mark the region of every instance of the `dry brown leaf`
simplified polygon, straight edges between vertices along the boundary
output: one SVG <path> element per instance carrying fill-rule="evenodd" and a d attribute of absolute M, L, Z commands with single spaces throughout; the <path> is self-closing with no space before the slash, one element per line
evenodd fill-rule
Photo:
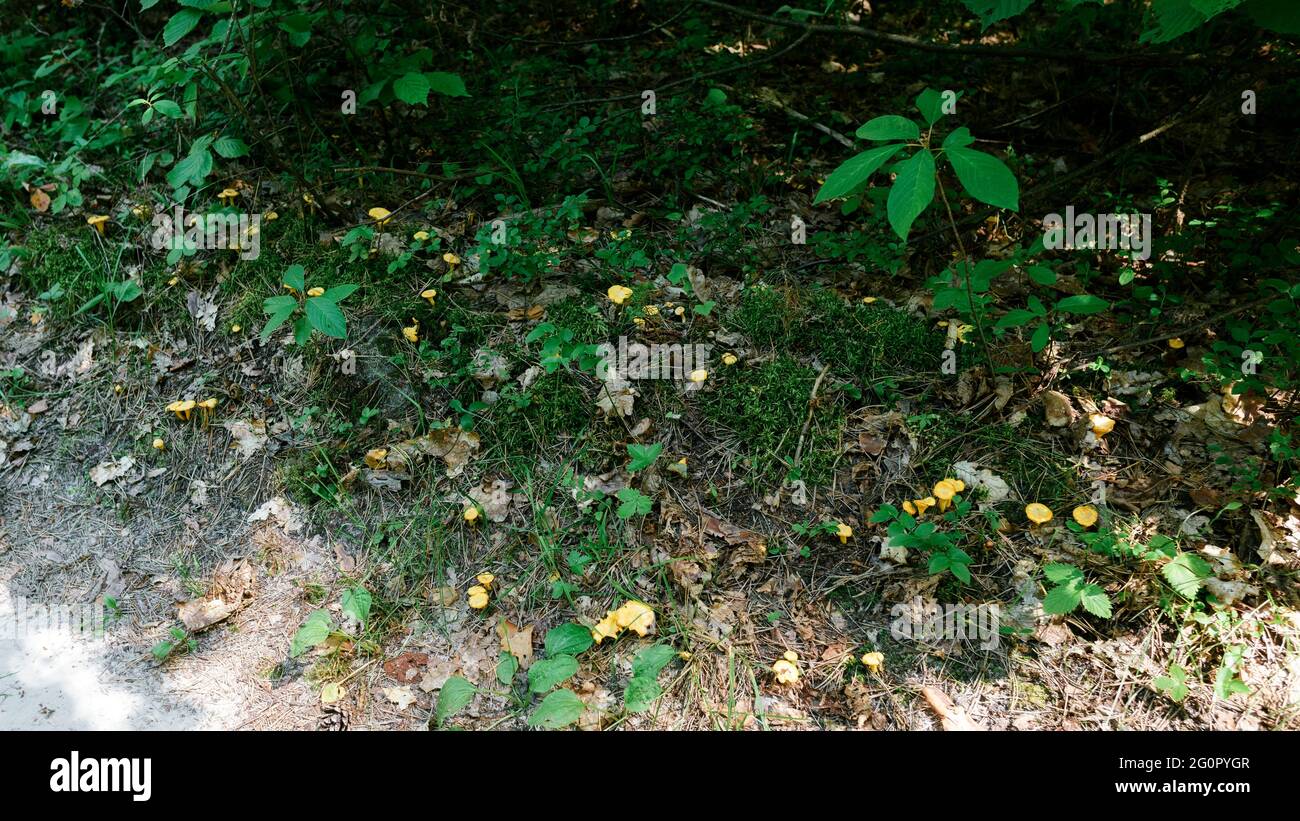
<path fill-rule="evenodd" d="M 940 718 L 943 729 L 947 731 L 983 731 L 985 728 L 971 720 L 966 714 L 964 709 L 956 704 L 944 692 L 933 686 L 926 686 L 922 688 L 922 693 L 929 705 Z"/>
<path fill-rule="evenodd" d="M 498 633 L 501 638 L 501 647 L 515 657 L 519 664 L 520 669 L 526 670 L 531 666 L 533 659 L 533 625 L 520 629 L 508 620 L 502 619 L 498 625 Z"/>

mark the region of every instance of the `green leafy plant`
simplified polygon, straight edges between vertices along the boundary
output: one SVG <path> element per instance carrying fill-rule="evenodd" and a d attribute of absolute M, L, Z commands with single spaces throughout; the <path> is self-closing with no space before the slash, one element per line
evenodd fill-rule
<path fill-rule="evenodd" d="M 297 263 L 286 268 L 281 282 L 293 292 L 271 297 L 263 301 L 263 310 L 269 316 L 260 333 L 261 341 L 266 341 L 274 331 L 298 313 L 293 326 L 295 342 L 300 345 L 305 344 L 314 329 L 331 338 L 345 339 L 347 334 L 346 319 L 338 304 L 360 287 L 354 284 L 340 284 L 313 295 L 305 286 L 305 268 Z"/>
<path fill-rule="evenodd" d="M 878 508 L 871 520 L 875 524 L 886 523 L 890 546 L 902 547 L 924 551 L 929 555 L 928 567 L 929 573 L 935 574 L 947 571 L 964 583 L 970 583 L 972 578 L 969 569 L 972 557 L 957 545 L 957 536 L 940 530 L 937 521 L 920 521 L 911 514 L 886 503 Z M 954 508 L 944 513 L 944 520 L 951 524 L 955 523 L 970 511 L 970 503 L 954 495 Z"/>
<path fill-rule="evenodd" d="M 1189 691 L 1187 684 L 1187 670 L 1179 665 L 1171 665 L 1165 676 L 1157 677 L 1153 682 L 1153 686 L 1158 690 L 1164 693 L 1172 700 L 1177 703 L 1181 703 L 1186 697 Z"/>
<path fill-rule="evenodd" d="M 1108 596 L 1100 585 L 1087 582 L 1083 571 L 1071 565 L 1059 563 L 1053 563 L 1044 566 L 1044 573 L 1050 582 L 1054 584 L 1043 601 L 1043 612 L 1050 614 L 1064 614 L 1072 612 L 1081 605 L 1091 614 L 1104 618 L 1110 618 L 1112 614 L 1112 606 Z"/>

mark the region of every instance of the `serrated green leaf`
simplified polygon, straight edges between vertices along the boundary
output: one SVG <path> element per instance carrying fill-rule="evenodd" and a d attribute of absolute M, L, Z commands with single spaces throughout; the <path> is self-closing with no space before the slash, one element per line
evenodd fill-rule
<path fill-rule="evenodd" d="M 645 469 L 654 463 L 662 452 L 663 446 L 660 442 L 648 445 L 630 444 L 626 447 L 631 458 L 627 466 L 628 473 L 633 473 Z"/>
<path fill-rule="evenodd" d="M 395 80 L 393 84 L 393 90 L 396 97 L 401 101 L 410 105 L 427 105 L 427 99 L 431 87 L 428 78 L 421 72 L 410 72 Z"/>
<path fill-rule="evenodd" d="M 1071 565 L 1059 563 L 1051 563 L 1043 567 L 1045 576 L 1051 581 L 1057 583 L 1062 583 L 1074 579 L 1082 579 L 1083 575 L 1082 571 Z"/>
<path fill-rule="evenodd" d="M 170 47 L 190 33 L 197 26 L 203 14 L 196 9 L 183 8 L 172 16 L 164 26 L 163 34 L 164 46 Z"/>
<path fill-rule="evenodd" d="M 445 96 L 460 97 L 466 97 L 470 96 L 461 77 L 456 74 L 445 72 L 426 72 L 425 76 L 430 89 L 434 92 Z"/>
<path fill-rule="evenodd" d="M 287 267 L 282 277 L 282 284 L 286 285 L 300 293 L 305 292 L 305 268 L 300 264 L 294 264 Z"/>
<path fill-rule="evenodd" d="M 323 296 L 309 298 L 306 302 L 306 316 L 313 327 L 327 336 L 338 339 L 346 339 L 346 319 L 336 302 Z"/>
<path fill-rule="evenodd" d="M 1085 610 L 1094 615 L 1103 618 L 1110 618 L 1112 614 L 1112 606 L 1108 596 L 1100 586 L 1095 584 L 1088 584 L 1083 587 L 1080 593 L 1080 600 Z"/>
<path fill-rule="evenodd" d="M 1172 587 L 1182 596 L 1189 599 L 1195 598 L 1201 588 L 1204 579 L 1213 574 L 1208 563 L 1198 556 L 1188 553 L 1181 553 L 1161 567 L 1162 574 Z"/>
<path fill-rule="evenodd" d="M 1071 612 L 1079 605 L 1081 596 L 1080 586 L 1076 580 L 1053 588 L 1043 600 L 1043 609 L 1046 614 L 1063 614 Z"/>

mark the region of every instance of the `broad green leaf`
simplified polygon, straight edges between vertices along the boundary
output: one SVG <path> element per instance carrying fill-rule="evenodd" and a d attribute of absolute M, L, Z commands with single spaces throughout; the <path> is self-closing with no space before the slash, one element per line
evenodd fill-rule
<path fill-rule="evenodd" d="M 914 221 L 933 200 L 935 187 L 935 164 L 932 156 L 928 151 L 922 150 L 898 165 L 897 175 L 887 200 L 887 213 L 890 224 L 899 237 L 905 240 Z"/>
<path fill-rule="evenodd" d="M 430 86 L 429 81 L 425 75 L 418 72 L 410 72 L 394 81 L 393 90 L 396 97 L 403 102 L 412 105 L 426 105 Z"/>
<path fill-rule="evenodd" d="M 564 727 L 577 721 L 585 710 L 585 706 L 581 699 L 568 689 L 560 689 L 547 696 L 529 718 L 527 722 L 529 726 L 556 729 Z"/>
<path fill-rule="evenodd" d="M 594 641 L 589 628 L 571 622 L 559 626 L 548 631 L 544 640 L 545 653 L 549 657 L 561 655 L 568 655 L 575 656 L 590 648 Z"/>
<path fill-rule="evenodd" d="M 630 474 L 646 468 L 653 464 L 662 451 L 663 446 L 660 442 L 649 445 L 629 444 L 627 448 L 630 458 L 627 469 Z"/>
<path fill-rule="evenodd" d="M 306 316 L 313 327 L 327 336 L 338 339 L 346 339 L 346 319 L 335 301 L 328 299 L 323 296 L 309 298 L 306 302 Z"/>
<path fill-rule="evenodd" d="M 846 161 L 830 174 L 815 198 L 814 205 L 830 199 L 846 196 L 863 183 L 905 145 L 900 143 L 875 147 L 859 154 Z"/>
<path fill-rule="evenodd" d="M 460 97 L 466 97 L 470 96 L 461 77 L 456 74 L 444 72 L 429 72 L 424 75 L 431 91 L 447 96 Z"/>
<path fill-rule="evenodd" d="M 942 147 L 947 150 L 966 147 L 973 143 L 974 139 L 967 127 L 962 126 L 949 133 L 943 142 Z"/>
<path fill-rule="evenodd" d="M 1089 315 L 1102 312 L 1110 308 L 1110 303 L 1098 297 L 1085 294 L 1080 294 L 1064 298 L 1056 303 L 1055 310 L 1078 315 Z"/>
<path fill-rule="evenodd" d="M 632 668 L 633 676 L 648 676 L 652 678 L 658 675 L 661 670 L 676 657 L 677 651 L 669 645 L 663 644 L 656 644 L 639 652 L 633 661 Z"/>
<path fill-rule="evenodd" d="M 662 695 L 662 690 L 654 676 L 646 675 L 647 676 L 635 675 L 627 684 L 624 695 L 625 704 L 629 712 L 643 712 L 651 707 L 654 701 Z"/>
<path fill-rule="evenodd" d="M 1020 14 L 1033 4 L 1034 0 L 962 0 L 963 4 L 980 18 L 983 28 L 986 29 L 994 23 Z"/>
<path fill-rule="evenodd" d="M 183 115 L 179 104 L 171 100 L 159 100 L 153 104 L 153 108 L 159 113 L 170 118 L 179 118 Z"/>
<path fill-rule="evenodd" d="M 352 615 L 355 619 L 363 624 L 367 623 L 372 603 L 372 594 L 362 585 L 344 590 L 341 599 L 341 608 L 344 613 Z"/>
<path fill-rule="evenodd" d="M 172 16 L 165 25 L 163 33 L 164 45 L 170 47 L 190 33 L 198 24 L 202 15 L 200 11 L 188 8 L 183 8 Z"/>
<path fill-rule="evenodd" d="M 355 284 L 344 284 L 329 288 L 321 297 L 337 304 L 345 299 L 360 287 Z"/>
<path fill-rule="evenodd" d="M 505 686 L 509 687 L 512 683 L 518 669 L 518 661 L 510 652 L 502 651 L 499 656 L 498 664 L 496 670 L 496 677 L 499 683 Z"/>
<path fill-rule="evenodd" d="M 1080 604 L 1081 592 L 1077 582 L 1072 582 L 1052 588 L 1043 601 L 1043 609 L 1046 614 L 1064 614 L 1072 611 Z"/>
<path fill-rule="evenodd" d="M 941 117 L 945 116 L 944 108 L 944 96 L 940 92 L 930 88 L 926 88 L 917 97 L 915 101 L 916 106 L 929 126 L 933 126 Z M 959 92 L 954 94 L 953 99 L 958 99 L 962 96 Z"/>
<path fill-rule="evenodd" d="M 528 671 L 529 689 L 531 693 L 538 694 L 546 692 L 570 678 L 578 671 L 579 666 L 577 661 L 574 657 L 567 655 L 559 655 L 534 662 Z"/>
<path fill-rule="evenodd" d="M 243 141 L 237 138 L 229 136 L 223 136 L 214 141 L 212 146 L 214 151 L 223 158 L 230 159 L 242 157 L 246 156 L 249 152 L 249 146 Z"/>
<path fill-rule="evenodd" d="M 1095 584 L 1088 584 L 1083 587 L 1080 594 L 1080 599 L 1083 606 L 1089 613 L 1102 618 L 1110 618 L 1112 614 L 1112 607 L 1108 596 L 1100 586 Z"/>
<path fill-rule="evenodd" d="M 1060 583 L 1075 579 L 1083 580 L 1083 573 L 1077 568 L 1071 565 L 1056 563 L 1052 563 L 1047 565 L 1043 568 L 1045 576 L 1051 581 L 1055 583 Z"/>
<path fill-rule="evenodd" d="M 294 323 L 294 338 L 297 345 L 304 345 L 310 338 L 312 326 L 306 315 L 299 317 Z"/>
<path fill-rule="evenodd" d="M 1181 595 L 1189 599 L 1195 598 L 1199 591 L 1204 579 L 1212 575 L 1210 565 L 1198 556 L 1188 553 L 1181 553 L 1163 566 L 1161 572 L 1172 587 Z"/>
<path fill-rule="evenodd" d="M 1032 336 L 1030 341 L 1032 353 L 1039 353 L 1044 349 L 1050 340 L 1050 328 L 1045 322 L 1037 327 Z"/>
<path fill-rule="evenodd" d="M 856 134 L 858 138 L 876 141 L 897 140 L 920 140 L 920 128 L 913 120 L 897 115 L 886 115 L 872 119 L 857 129 Z"/>
<path fill-rule="evenodd" d="M 327 610 L 316 610 L 311 613 L 292 637 L 290 649 L 290 657 L 296 657 L 327 639 L 333 627 L 332 621 Z"/>
<path fill-rule="evenodd" d="M 282 277 L 282 284 L 287 286 L 300 293 L 305 292 L 305 268 L 300 264 L 294 264 L 287 267 Z"/>
<path fill-rule="evenodd" d="M 987 153 L 964 147 L 953 147 L 946 150 L 945 155 L 965 190 L 972 196 L 981 201 L 997 207 L 1018 210 L 1019 187 L 1014 175 L 1002 161 Z"/>
<path fill-rule="evenodd" d="M 435 710 L 436 720 L 439 726 L 443 724 L 450 718 L 470 704 L 477 692 L 477 688 L 462 676 L 452 676 L 446 680 L 441 689 Z"/>

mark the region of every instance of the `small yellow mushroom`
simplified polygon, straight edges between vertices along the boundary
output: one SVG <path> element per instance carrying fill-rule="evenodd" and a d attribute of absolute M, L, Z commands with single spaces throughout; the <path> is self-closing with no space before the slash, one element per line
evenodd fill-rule
<path fill-rule="evenodd" d="M 238 324 L 233 324 L 230 328 L 231 333 L 238 333 L 242 331 L 242 326 Z"/>
<path fill-rule="evenodd" d="M 1089 417 L 1090 426 L 1093 433 L 1097 438 L 1101 438 L 1112 431 L 1115 425 L 1115 421 L 1106 415 L 1098 413 L 1091 413 Z"/>
<path fill-rule="evenodd" d="M 868 296 L 862 299 L 863 304 L 869 305 L 874 303 L 878 301 L 876 297 Z"/>
<path fill-rule="evenodd" d="M 131 208 L 132 215 L 139 219 L 143 220 L 149 216 L 151 212 L 151 208 L 149 206 L 141 204 L 142 205 L 137 205 Z"/>
<path fill-rule="evenodd" d="M 639 328 L 644 328 L 646 321 L 643 317 L 634 317 L 633 320 L 634 324 Z"/>
<path fill-rule="evenodd" d="M 205 426 L 209 422 L 211 413 L 218 404 L 217 398 L 209 398 L 198 402 L 196 404 L 200 411 L 200 416 Z"/>
<path fill-rule="evenodd" d="M 846 544 L 848 539 L 853 535 L 853 530 L 849 525 L 842 523 L 837 523 L 836 533 L 841 543 Z"/>
<path fill-rule="evenodd" d="M 389 451 L 385 448 L 375 448 L 367 451 L 364 457 L 364 461 L 368 468 L 378 470 L 386 467 L 386 458 Z"/>
<path fill-rule="evenodd" d="M 788 651 L 783 658 L 773 664 L 772 669 L 778 683 L 786 685 L 798 684 L 800 673 L 797 665 L 798 655 L 792 651 Z"/>
<path fill-rule="evenodd" d="M 461 263 L 461 259 L 455 254 L 451 252 L 448 252 L 443 254 L 443 261 L 448 265 L 453 267 Z"/>
<path fill-rule="evenodd" d="M 375 207 L 368 210 L 369 216 L 376 221 L 378 227 L 383 227 L 387 222 L 391 216 L 391 212 L 384 208 L 380 207 Z"/>
<path fill-rule="evenodd" d="M 152 443 L 152 447 L 156 450 L 162 452 L 165 448 L 165 444 L 163 438 L 155 438 Z"/>
<path fill-rule="evenodd" d="M 738 359 L 733 353 L 725 353 L 722 358 L 722 363 L 726 366 L 730 367 L 737 363 Z"/>
<path fill-rule="evenodd" d="M 1036 525 L 1042 525 L 1049 521 L 1053 518 L 1053 513 L 1047 506 L 1040 503 L 1031 503 L 1024 508 L 1025 516 Z"/>
<path fill-rule="evenodd" d="M 418 322 L 416 325 L 408 326 L 403 328 L 403 334 L 407 341 L 413 343 L 418 343 L 419 339 L 418 326 Z"/>
<path fill-rule="evenodd" d="M 274 211 L 270 211 L 264 214 L 264 220 L 268 222 L 278 220 L 278 214 Z"/>
<path fill-rule="evenodd" d="M 883 653 L 877 651 L 864 654 L 861 658 L 863 664 L 870 669 L 877 670 L 883 665 L 884 659 Z"/>
<path fill-rule="evenodd" d="M 934 497 L 938 499 L 938 504 L 940 512 L 946 511 L 950 504 L 953 497 L 957 491 L 951 480 L 944 479 L 934 485 L 932 491 Z"/>
<path fill-rule="evenodd" d="M 1184 348 L 1185 344 L 1181 338 L 1176 337 L 1168 340 L 1167 343 L 1169 348 L 1176 350 Z"/>
<path fill-rule="evenodd" d="M 959 493 L 964 492 L 966 488 L 964 481 L 960 479 L 949 479 L 948 481 L 952 484 L 958 494 Z"/>
<path fill-rule="evenodd" d="M 219 193 L 218 197 L 224 204 L 228 206 L 232 204 L 234 199 L 238 196 L 238 191 L 231 188 L 226 188 Z"/>
<path fill-rule="evenodd" d="M 483 586 L 475 585 L 467 590 L 468 603 L 470 607 L 477 610 L 485 608 L 488 604 L 489 600 L 488 592 Z"/>
<path fill-rule="evenodd" d="M 421 230 L 413 233 L 413 238 L 414 240 L 423 242 L 429 239 L 430 235 L 427 231 Z"/>
<path fill-rule="evenodd" d="M 646 305 L 643 309 L 643 313 L 647 316 L 655 316 L 659 315 L 660 311 L 659 307 L 654 305 Z"/>
<path fill-rule="evenodd" d="M 169 404 L 165 409 L 169 411 L 174 412 L 179 420 L 185 421 L 189 419 L 192 411 L 197 404 L 192 400 L 178 400 Z"/>
<path fill-rule="evenodd" d="M 1099 515 L 1097 509 L 1091 504 L 1076 506 L 1072 512 L 1072 517 L 1078 524 L 1084 528 L 1088 528 L 1092 526 L 1097 522 Z"/>
<path fill-rule="evenodd" d="M 423 290 L 420 294 L 420 296 L 428 301 L 432 307 L 435 303 L 435 299 L 437 295 L 437 291 L 431 288 Z"/>
<path fill-rule="evenodd" d="M 607 295 L 610 301 L 618 305 L 622 305 L 627 299 L 631 297 L 633 292 L 630 288 L 620 285 L 613 285 L 608 288 Z"/>
<path fill-rule="evenodd" d="M 622 629 L 630 629 L 639 636 L 643 637 L 653 630 L 655 625 L 655 618 L 654 613 L 647 605 L 634 600 L 630 600 L 614 612 L 614 618 L 617 625 Z"/>
<path fill-rule="evenodd" d="M 104 233 L 104 224 L 108 221 L 109 217 L 105 215 L 92 215 L 87 218 L 87 224 L 95 228 L 98 233 L 102 236 Z"/>
<path fill-rule="evenodd" d="M 688 377 L 691 382 L 696 384 L 703 383 L 708 378 L 708 370 L 703 369 L 692 370 Z"/>
<path fill-rule="evenodd" d="M 490 589 L 495 580 L 494 575 L 487 572 L 476 575 L 476 581 L 486 589 Z"/>
<path fill-rule="evenodd" d="M 179 283 L 179 276 L 172 276 L 167 283 L 168 286 L 174 286 Z"/>
<path fill-rule="evenodd" d="M 936 505 L 936 500 L 933 496 L 929 496 L 922 499 L 915 500 L 915 504 L 917 511 L 917 515 L 923 515 L 927 509 Z"/>
<path fill-rule="evenodd" d="M 323 295 L 325 292 L 325 288 L 318 286 L 310 288 L 307 292 L 307 296 L 312 297 L 317 297 Z"/>
<path fill-rule="evenodd" d="M 909 500 L 906 500 L 902 503 L 902 507 L 905 512 L 913 516 L 917 515 L 917 509 L 913 502 Z"/>
<path fill-rule="evenodd" d="M 685 315 L 686 310 L 684 306 L 679 306 L 674 309 L 674 315 L 681 317 Z"/>
<path fill-rule="evenodd" d="M 472 505 L 465 508 L 462 515 L 465 521 L 466 522 L 472 525 L 476 523 L 480 516 L 480 512 L 477 506 Z"/>

